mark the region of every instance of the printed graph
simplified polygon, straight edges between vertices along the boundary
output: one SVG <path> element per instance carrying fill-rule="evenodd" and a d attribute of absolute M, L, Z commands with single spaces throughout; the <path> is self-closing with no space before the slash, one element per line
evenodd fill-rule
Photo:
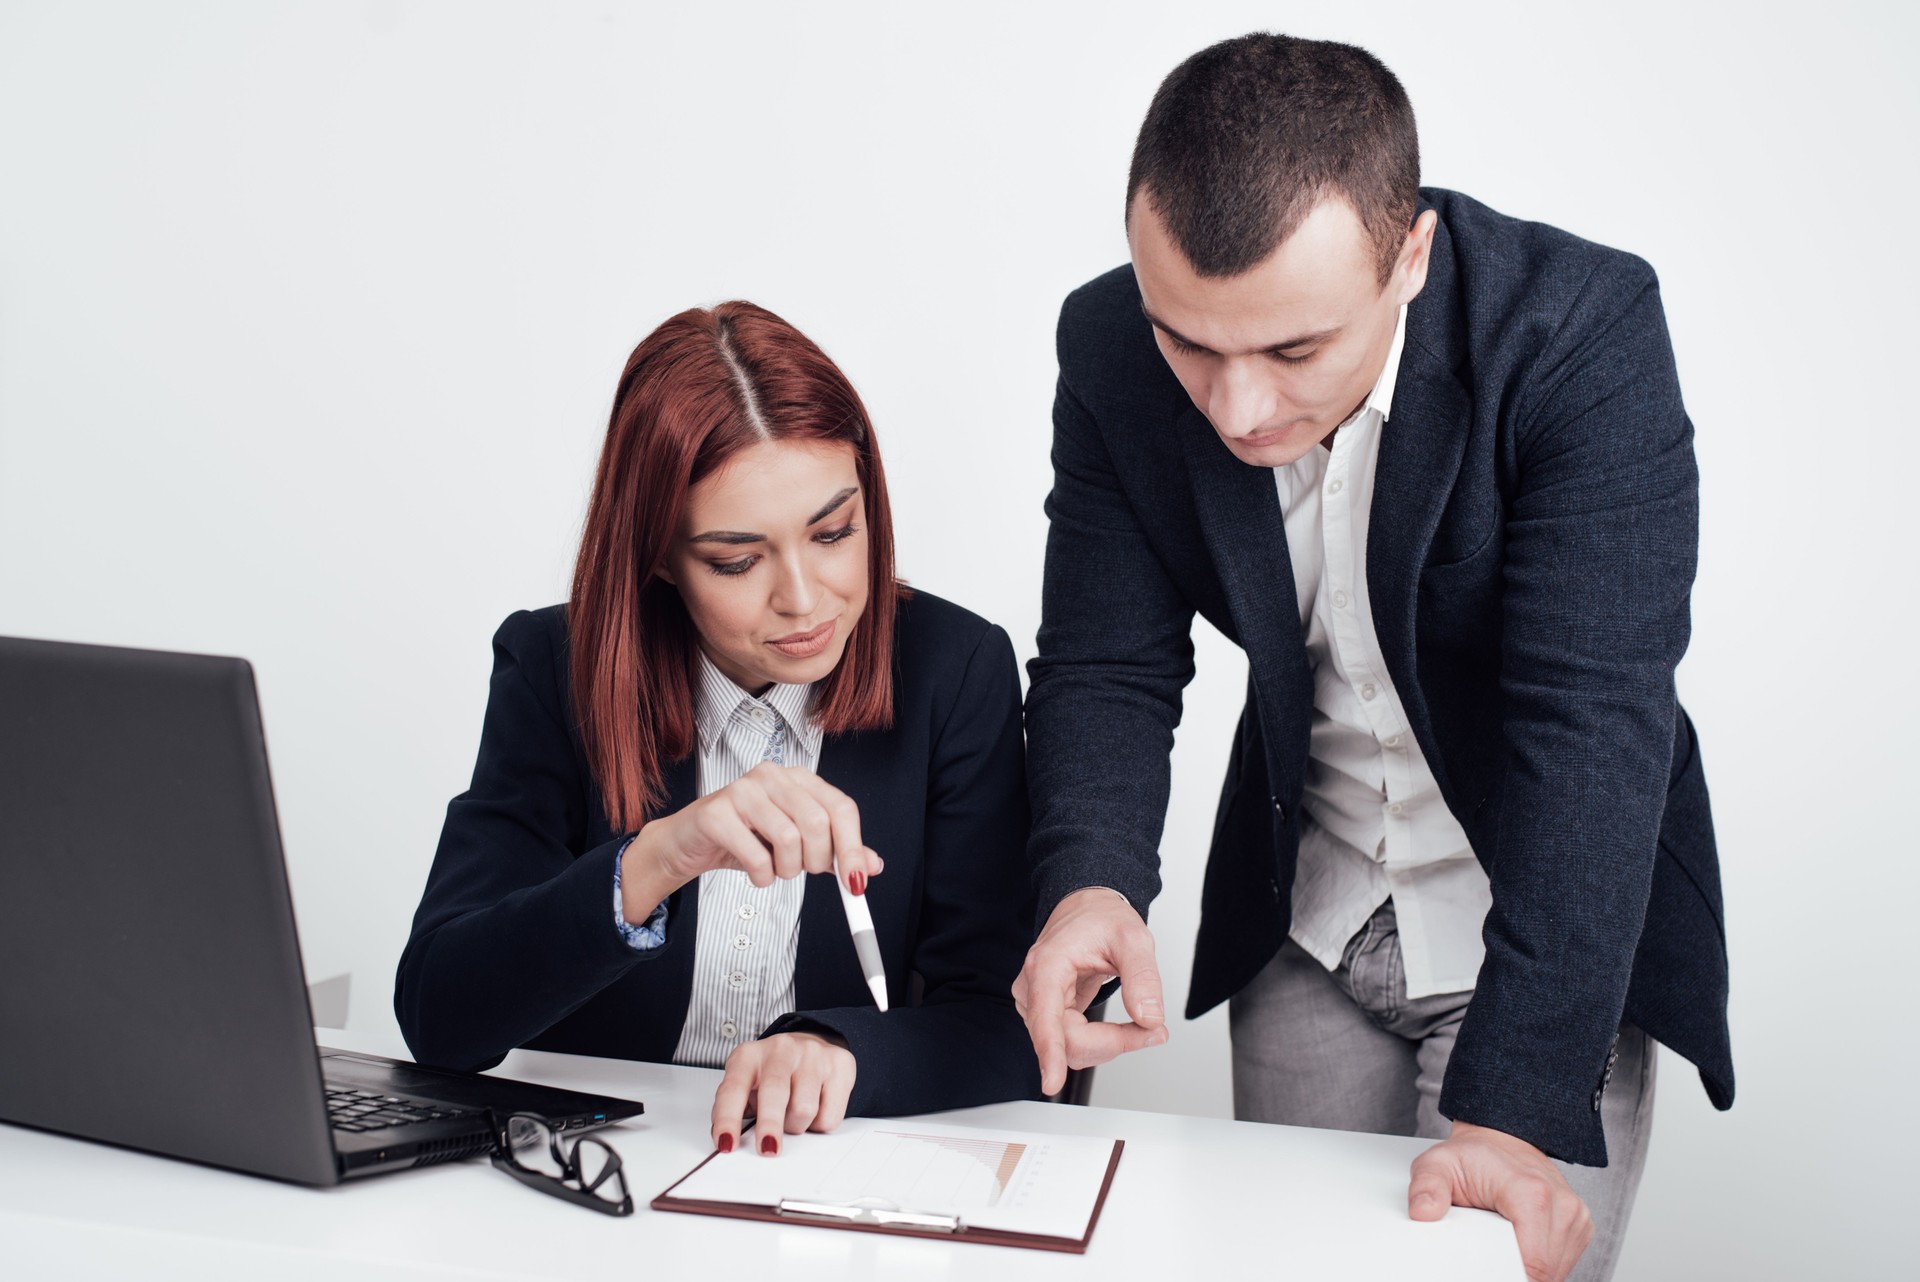
<path fill-rule="evenodd" d="M 882 1198 L 903 1208 L 979 1209 L 998 1206 L 1027 1150 L 1025 1143 L 875 1130 L 863 1136 L 822 1179 L 815 1195 L 825 1201 Z"/>

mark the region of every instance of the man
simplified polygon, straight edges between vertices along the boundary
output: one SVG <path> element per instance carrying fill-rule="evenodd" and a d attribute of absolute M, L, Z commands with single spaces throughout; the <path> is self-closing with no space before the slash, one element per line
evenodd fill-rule
<path fill-rule="evenodd" d="M 1034 864 L 1042 929 L 1014 991 L 1052 1091 L 1066 1073 L 1168 1037 L 1145 910 L 1159 889 L 1157 848 L 1196 610 L 1248 652 L 1250 677 L 1207 866 L 1188 1017 L 1231 999 L 1236 1112 L 1244 1118 L 1430 1136 L 1408 1188 L 1412 1217 L 1437 1220 L 1451 1204 L 1488 1207 L 1512 1220 L 1529 1277 L 1609 1276 L 1632 1204 L 1652 1115 L 1653 1038 L 1694 1062 L 1716 1107 L 1733 1099 L 1718 870 L 1705 784 L 1672 673 L 1685 648 L 1697 538 L 1697 473 L 1653 273 L 1641 260 L 1419 185 L 1414 116 L 1397 79 L 1368 53 L 1340 45 L 1253 34 L 1195 54 L 1161 85 L 1139 134 L 1127 194 L 1131 263 L 1076 290 L 1062 312 L 1044 609 L 1028 704 Z M 1132 1023 L 1089 1024 L 1080 1012 L 1117 976 Z"/>

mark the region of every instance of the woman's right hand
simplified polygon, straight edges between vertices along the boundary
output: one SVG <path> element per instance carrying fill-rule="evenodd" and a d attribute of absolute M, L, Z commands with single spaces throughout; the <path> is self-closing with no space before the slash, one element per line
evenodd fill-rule
<path fill-rule="evenodd" d="M 764 762 L 725 787 L 644 825 L 625 851 L 622 872 L 623 916 L 640 923 L 673 891 L 707 871 L 731 867 L 744 872 L 756 887 L 805 873 L 838 872 L 851 894 L 863 894 L 868 880 L 883 870 L 884 860 L 862 843 L 858 808 L 848 796 L 807 769 Z"/>

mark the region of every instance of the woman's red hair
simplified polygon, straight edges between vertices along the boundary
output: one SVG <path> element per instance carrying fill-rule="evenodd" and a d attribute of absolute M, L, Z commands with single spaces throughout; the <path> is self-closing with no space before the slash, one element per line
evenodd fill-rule
<path fill-rule="evenodd" d="M 906 589 L 896 581 L 890 513 L 881 462 L 864 407 L 850 382 L 816 345 L 781 318 L 749 302 L 733 301 L 674 315 L 645 338 L 631 354 L 618 387 L 592 493 L 568 610 L 571 685 L 589 765 L 615 831 L 636 831 L 664 803 L 664 765 L 690 754 L 695 744 L 694 700 L 697 635 L 676 588 L 656 574 L 678 537 L 689 490 L 741 450 L 769 440 L 845 441 L 854 449 L 869 541 L 869 599 L 838 666 L 820 683 L 812 714 L 828 734 L 887 727 L 892 719 L 892 650 L 896 605 Z"/>

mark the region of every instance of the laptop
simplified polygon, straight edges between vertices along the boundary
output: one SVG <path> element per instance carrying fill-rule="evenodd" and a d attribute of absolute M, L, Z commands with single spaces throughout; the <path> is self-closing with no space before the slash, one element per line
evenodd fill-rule
<path fill-rule="evenodd" d="M 642 1104 L 316 1046 L 251 666 L 242 659 L 0 638 L 0 1120 L 310 1185 L 473 1156 L 493 1149 L 489 1113 L 534 1112 L 563 1130 L 597 1127 L 642 1113 Z"/>

